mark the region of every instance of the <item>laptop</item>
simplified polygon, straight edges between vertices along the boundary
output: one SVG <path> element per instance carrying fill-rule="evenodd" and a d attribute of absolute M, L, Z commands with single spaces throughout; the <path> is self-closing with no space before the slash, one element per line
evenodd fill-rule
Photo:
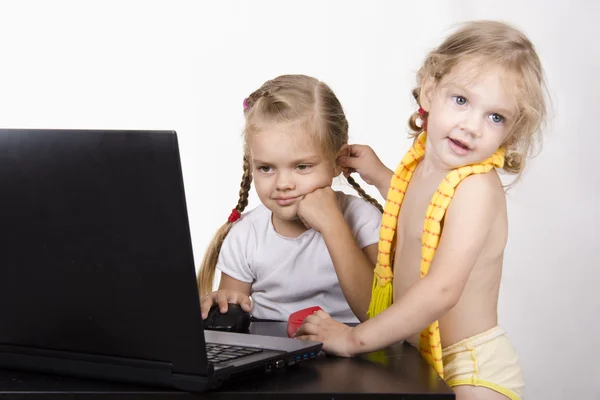
<path fill-rule="evenodd" d="M 287 367 L 299 360 L 312 359 L 323 343 L 286 338 L 203 330 L 180 159 L 177 134 L 173 131 L 73 130 L 0 129 L 0 219 L 3 231 L 0 245 L 0 368 L 14 369 L 161 386 L 196 392 L 215 389 L 225 381 Z"/>

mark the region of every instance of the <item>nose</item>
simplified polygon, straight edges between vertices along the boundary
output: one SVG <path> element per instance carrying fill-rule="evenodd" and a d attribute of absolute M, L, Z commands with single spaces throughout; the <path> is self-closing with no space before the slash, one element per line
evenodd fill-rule
<path fill-rule="evenodd" d="M 463 131 L 474 137 L 480 137 L 481 133 L 481 119 L 476 112 L 470 110 L 464 112 L 462 116 L 463 117 L 459 124 L 459 128 Z"/>
<path fill-rule="evenodd" d="M 291 190 L 295 188 L 295 183 L 293 179 L 292 173 L 285 171 L 280 170 L 277 175 L 276 184 L 276 188 L 280 191 L 284 191 Z"/>

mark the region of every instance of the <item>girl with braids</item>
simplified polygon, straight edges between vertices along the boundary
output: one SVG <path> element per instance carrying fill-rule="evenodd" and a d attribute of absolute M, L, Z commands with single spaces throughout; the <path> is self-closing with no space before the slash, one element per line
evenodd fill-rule
<path fill-rule="evenodd" d="M 417 76 L 418 87 L 413 91 L 419 110 L 408 121 L 415 140 L 395 171 L 386 168 L 369 147 L 353 145 L 349 157 L 342 157 L 337 161 L 344 167 L 357 171 L 366 182 L 372 182 L 387 199 L 382 218 L 378 257 L 373 279 L 373 288 L 368 321 L 352 328 L 335 321 L 326 313 L 320 311 L 308 317 L 297 333 L 296 337 L 322 341 L 326 352 L 347 356 L 382 349 L 404 340 L 416 346 L 424 357 L 455 391 L 457 399 L 521 399 L 524 384 L 518 357 L 506 334 L 498 325 L 497 306 L 508 227 L 505 193 L 496 169 L 520 175 L 531 144 L 538 136 L 546 114 L 543 70 L 533 45 L 520 31 L 501 22 L 477 21 L 465 24 L 428 55 Z M 349 240 L 346 247 L 355 246 Z"/>
<path fill-rule="evenodd" d="M 286 321 L 291 313 L 317 304 L 344 322 L 357 322 L 357 318 L 365 319 L 370 296 L 370 283 L 376 257 L 381 207 L 350 178 L 349 181 L 365 199 L 334 191 L 330 188 L 333 178 L 342 173 L 335 159 L 347 148 L 348 124 L 340 102 L 327 85 L 311 77 L 300 75 L 284 75 L 268 81 L 243 101 L 245 115 L 243 173 L 239 199 L 228 220 L 217 233 L 205 255 L 198 277 L 203 319 L 213 305 L 218 304 L 222 313 L 226 312 L 228 303 L 239 304 L 255 318 Z M 329 225 L 315 224 L 309 229 L 307 219 L 312 224 L 313 213 L 311 204 L 326 201 L 331 207 L 330 215 L 321 218 Z M 244 214 L 252 181 L 262 205 Z M 222 272 L 218 291 L 212 292 L 213 279 L 216 267 Z M 341 241 L 353 241 L 356 251 L 351 253 L 337 244 Z"/>

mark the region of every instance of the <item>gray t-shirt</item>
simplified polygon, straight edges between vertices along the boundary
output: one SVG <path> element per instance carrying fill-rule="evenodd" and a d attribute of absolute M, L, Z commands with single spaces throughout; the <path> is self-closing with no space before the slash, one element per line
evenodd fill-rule
<path fill-rule="evenodd" d="M 291 313 L 308 307 L 319 306 L 336 320 L 348 323 L 358 321 L 344 298 L 332 261 L 322 235 L 314 229 L 310 229 L 296 238 L 283 237 L 274 230 L 271 217 L 271 211 L 261 205 L 245 214 L 233 226 L 223 242 L 217 265 L 220 271 L 240 281 L 252 283 L 251 294 L 253 305 L 251 313 L 256 318 L 286 321 Z M 343 215 L 361 249 L 378 242 L 381 213 L 373 205 L 358 197 L 340 192 L 336 193 Z"/>

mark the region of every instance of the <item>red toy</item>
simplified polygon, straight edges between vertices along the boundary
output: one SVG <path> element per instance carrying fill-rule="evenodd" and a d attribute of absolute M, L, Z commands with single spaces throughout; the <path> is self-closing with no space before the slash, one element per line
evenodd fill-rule
<path fill-rule="evenodd" d="M 287 332 L 289 338 L 293 337 L 296 332 L 300 327 L 306 317 L 310 315 L 319 310 L 323 310 L 318 306 L 314 306 L 297 311 L 291 314 L 288 319 Z"/>

